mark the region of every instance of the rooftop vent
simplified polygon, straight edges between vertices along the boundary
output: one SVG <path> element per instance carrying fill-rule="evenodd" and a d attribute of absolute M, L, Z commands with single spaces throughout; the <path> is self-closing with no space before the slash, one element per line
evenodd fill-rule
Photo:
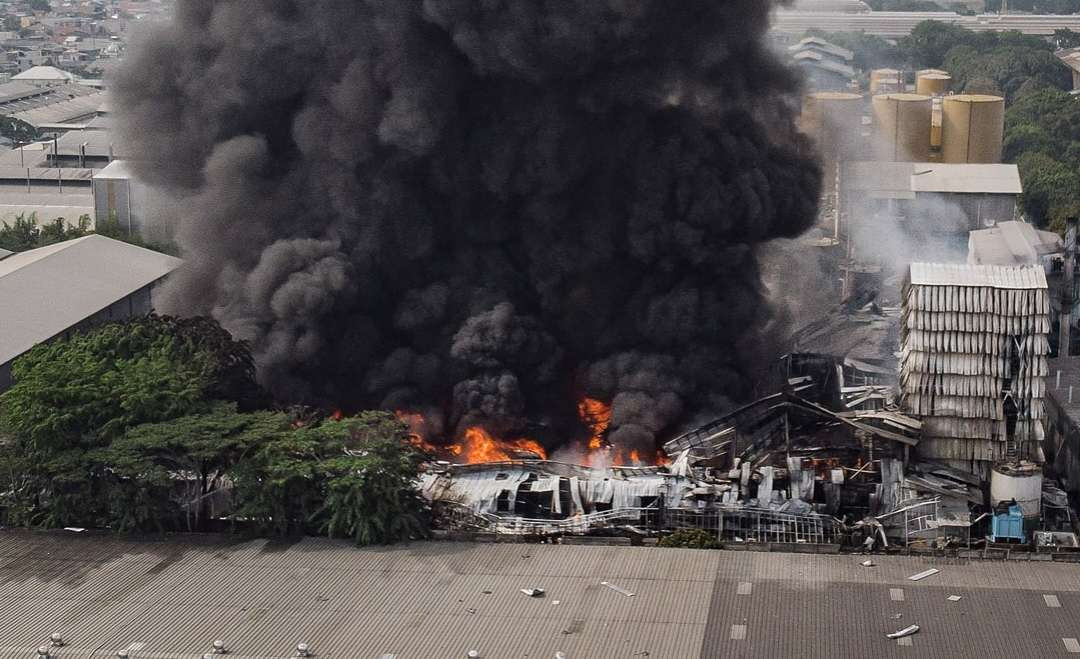
<path fill-rule="evenodd" d="M 62 647 L 64 644 L 63 639 L 61 634 L 57 633 L 50 634 L 50 643 L 52 647 Z"/>
<path fill-rule="evenodd" d="M 308 644 L 304 643 L 299 643 L 296 648 L 297 657 L 305 658 L 312 656 Z"/>
<path fill-rule="evenodd" d="M 116 652 L 116 657 L 119 659 L 129 659 L 129 652 L 125 649 L 121 649 Z"/>
<path fill-rule="evenodd" d="M 49 648 L 46 646 L 40 646 L 37 651 L 37 659 L 49 659 L 50 655 Z"/>
<path fill-rule="evenodd" d="M 224 642 L 221 640 L 215 640 L 212 645 L 213 649 L 213 654 L 226 654 L 227 652 Z"/>

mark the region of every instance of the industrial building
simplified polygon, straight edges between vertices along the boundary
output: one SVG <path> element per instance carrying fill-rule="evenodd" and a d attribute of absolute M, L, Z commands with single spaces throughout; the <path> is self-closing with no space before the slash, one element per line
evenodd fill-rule
<path fill-rule="evenodd" d="M 869 12 L 834 10 L 830 11 L 807 11 L 803 2 L 792 8 L 781 8 L 776 11 L 772 26 L 773 31 L 797 38 L 813 28 L 827 32 L 858 32 L 886 38 L 899 38 L 908 36 L 919 23 L 929 20 L 951 24 L 976 32 L 993 32 L 1016 31 L 1029 35 L 1050 36 L 1057 30 L 1065 28 L 1080 33 L 1080 14 L 1053 15 L 1049 14 L 989 14 L 963 15 L 952 12 L 893 12 L 875 11 Z"/>
<path fill-rule="evenodd" d="M 884 214 L 901 223 L 920 214 L 940 217 L 938 234 L 944 239 L 951 238 L 966 244 L 970 231 L 1014 220 L 1018 212 L 1018 198 L 1023 191 L 1018 168 L 1013 164 L 955 164 L 924 162 L 871 162 L 850 161 L 842 169 L 842 211 L 855 223 Z"/>
<path fill-rule="evenodd" d="M 969 235 L 968 250 L 968 263 L 976 265 L 1004 265 L 1008 266 L 1029 265 L 1041 265 L 1048 274 L 1054 266 L 1053 260 L 1062 254 L 1064 247 L 1061 237 L 1056 233 L 1037 229 L 1029 223 L 1017 221 L 1001 222 L 990 228 L 971 231 Z"/>
<path fill-rule="evenodd" d="M 853 84 L 856 72 L 853 67 L 854 53 L 816 37 L 807 37 L 787 49 L 795 65 L 802 69 L 809 88 L 821 91 L 841 91 L 849 89 Z"/>
<path fill-rule="evenodd" d="M 180 259 L 98 235 L 85 237 L 11 255 L 0 261 L 0 309 L 4 310 L 0 335 L 0 392 L 11 386 L 11 366 L 15 359 L 36 345 L 99 324 L 150 313 L 155 309 L 157 290 L 163 279 L 180 265 Z"/>
<path fill-rule="evenodd" d="M 916 454 L 989 479 L 991 466 L 1001 461 L 1023 459 L 1043 463 L 1043 400 L 1046 388 L 1050 301 L 1045 273 L 1041 266 L 1018 267 L 913 263 L 904 288 L 901 324 L 901 410 L 922 421 L 922 435 Z"/>
<path fill-rule="evenodd" d="M 1062 49 L 1055 52 L 1056 57 L 1066 66 L 1070 69 L 1072 78 L 1072 89 L 1074 93 L 1080 91 L 1080 47 L 1073 47 L 1075 48 Z"/>

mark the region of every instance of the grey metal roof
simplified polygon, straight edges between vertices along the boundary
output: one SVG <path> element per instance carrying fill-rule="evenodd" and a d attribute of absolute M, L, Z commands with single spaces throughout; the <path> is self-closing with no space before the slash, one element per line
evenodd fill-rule
<path fill-rule="evenodd" d="M 1011 289 L 1044 289 L 1048 287 L 1044 271 L 1041 266 L 1014 266 L 926 263 L 911 263 L 910 268 L 910 282 L 915 285 L 980 287 Z"/>
<path fill-rule="evenodd" d="M 1043 256 L 1063 251 L 1063 242 L 1059 235 L 1053 232 L 1039 230 L 1025 222 L 1011 221 L 999 223 L 994 227 L 969 232 L 969 243 L 968 262 L 975 264 L 1017 265 L 1040 264 Z"/>
<path fill-rule="evenodd" d="M 1019 194 L 1023 191 L 1017 164 L 956 164 L 934 163 L 914 163 L 911 179 L 911 189 L 916 192 L 981 193 L 1000 194 Z"/>
<path fill-rule="evenodd" d="M 108 180 L 126 180 L 135 178 L 130 161 L 117 159 L 112 161 L 105 167 L 95 172 L 93 176 L 95 180 L 99 179 Z"/>
<path fill-rule="evenodd" d="M 69 99 L 12 114 L 16 118 L 35 126 L 40 126 L 44 124 L 53 124 L 66 123 L 77 119 L 95 116 L 106 98 L 106 92 L 98 92 L 93 94 Z"/>
<path fill-rule="evenodd" d="M 104 659 L 127 647 L 137 659 L 196 659 L 221 638 L 234 659 L 286 659 L 302 640 L 322 659 L 435 659 L 459 657 L 474 649 L 485 659 L 516 657 L 591 659 L 611 657 L 680 659 L 746 657 L 1060 656 L 1064 638 L 1078 637 L 1075 615 L 1080 605 L 1079 566 L 1058 563 L 877 556 L 871 569 L 858 564 L 866 557 L 622 547 L 429 542 L 364 550 L 317 538 L 288 543 L 177 535 L 165 541 L 132 541 L 110 536 L 0 531 L 0 658 L 27 659 L 55 631 L 69 644 L 52 652 L 57 659 Z M 884 635 L 913 623 L 922 628 L 907 648 Z M 528 598 L 518 589 L 537 586 L 547 589 L 544 598 Z M 907 578 L 932 566 L 941 572 L 915 583 Z M 604 580 L 635 594 L 631 598 L 599 584 Z M 1060 607 L 1048 608 L 1042 595 L 1056 595 Z M 957 603 L 945 600 L 950 593 L 963 596 Z"/>
<path fill-rule="evenodd" d="M 0 262 L 0 364 L 6 363 L 42 341 L 48 340 L 132 293 L 160 279 L 180 265 L 179 259 L 98 235 L 84 237 L 16 254 Z"/>
<path fill-rule="evenodd" d="M 1080 72 L 1080 47 L 1073 47 L 1075 48 L 1064 49 L 1056 51 L 1055 56 L 1064 64 L 1074 71 Z"/>
<path fill-rule="evenodd" d="M 1022 187 L 1018 169 L 1015 164 L 961 164 L 854 161 L 845 164 L 845 176 L 843 182 L 845 189 L 871 192 L 873 196 L 900 197 L 908 198 L 917 193 L 988 194 L 1021 194 Z"/>

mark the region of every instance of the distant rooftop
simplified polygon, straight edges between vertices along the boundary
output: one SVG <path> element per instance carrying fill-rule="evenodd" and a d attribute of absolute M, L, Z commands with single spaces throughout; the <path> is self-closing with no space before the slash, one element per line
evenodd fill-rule
<path fill-rule="evenodd" d="M 1060 236 L 1053 232 L 1039 230 L 1026 222 L 1012 221 L 1000 223 L 991 228 L 971 231 L 969 235 L 968 263 L 976 264 L 1020 265 L 1041 263 L 1043 256 L 1063 251 L 1063 242 Z"/>
<path fill-rule="evenodd" d="M 98 235 L 92 235 L 16 254 L 0 261 L 0 309 L 2 313 L 2 330 L 0 334 L 0 364 L 4 364 L 39 343 L 48 340 L 140 289 L 164 277 L 180 265 L 180 259 Z"/>
<path fill-rule="evenodd" d="M 34 66 L 23 72 L 11 77 L 15 81 L 35 81 L 56 82 L 61 83 L 75 80 L 75 76 L 72 74 L 52 66 Z"/>

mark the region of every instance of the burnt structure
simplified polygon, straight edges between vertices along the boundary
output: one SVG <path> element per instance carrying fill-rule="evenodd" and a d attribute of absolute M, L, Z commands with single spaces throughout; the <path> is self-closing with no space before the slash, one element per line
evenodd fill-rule
<path fill-rule="evenodd" d="M 921 457 L 935 459 L 988 479 L 993 462 L 1023 458 L 1042 463 L 1043 403 L 1046 387 L 1050 300 L 1045 275 L 1041 265 L 1017 267 L 914 263 L 905 284 L 902 322 L 901 401 L 904 412 L 923 420 L 923 438 L 917 451 Z"/>

